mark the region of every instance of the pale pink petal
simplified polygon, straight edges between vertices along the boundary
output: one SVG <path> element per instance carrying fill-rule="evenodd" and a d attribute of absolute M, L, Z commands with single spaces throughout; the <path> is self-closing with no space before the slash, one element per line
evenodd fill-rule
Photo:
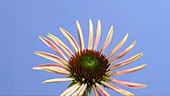
<path fill-rule="evenodd" d="M 98 46 L 100 38 L 101 32 L 101 23 L 99 19 L 98 21 L 96 33 L 96 38 L 95 38 L 93 50 L 96 50 Z"/>
<path fill-rule="evenodd" d="M 33 67 L 34 70 L 42 70 L 54 73 L 59 74 L 69 75 L 71 73 L 69 71 L 64 68 L 58 67 L 52 67 L 49 66 L 45 67 Z"/>
<path fill-rule="evenodd" d="M 88 45 L 88 49 L 92 49 L 93 43 L 93 25 L 91 19 L 89 21 L 89 38 Z"/>
<path fill-rule="evenodd" d="M 95 96 L 102 96 L 94 85 L 92 85 L 92 86 L 94 93 Z"/>
<path fill-rule="evenodd" d="M 83 35 L 80 24 L 79 23 L 77 19 L 76 24 L 78 32 L 79 39 L 80 45 L 80 49 L 83 50 L 84 50 L 84 39 Z"/>
<path fill-rule="evenodd" d="M 101 53 L 104 53 L 110 43 L 112 39 L 113 31 L 113 26 L 111 26 L 108 34 L 103 45 L 102 50 L 101 48 Z"/>
<path fill-rule="evenodd" d="M 142 84 L 130 82 L 125 81 L 121 80 L 118 80 L 113 78 L 109 78 L 110 81 L 121 85 L 126 87 L 133 88 L 143 88 L 147 86 L 146 84 Z"/>
<path fill-rule="evenodd" d="M 119 68 L 120 68 L 129 64 L 141 57 L 143 54 L 144 53 L 140 53 L 138 54 L 137 54 L 123 61 L 119 62 L 116 64 L 115 64 L 108 69 L 113 70 Z"/>
<path fill-rule="evenodd" d="M 120 71 L 113 72 L 109 75 L 111 76 L 115 76 L 128 74 L 134 72 L 135 72 L 145 67 L 147 65 L 145 64 L 132 68 Z"/>
<path fill-rule="evenodd" d="M 87 84 L 86 82 L 83 87 L 78 96 L 82 96 L 85 90 L 86 90 Z"/>
<path fill-rule="evenodd" d="M 73 89 L 65 95 L 67 96 L 71 96 L 80 86 L 80 85 L 73 88 L 75 89 Z"/>
<path fill-rule="evenodd" d="M 46 80 L 42 82 L 43 84 L 52 83 L 61 82 L 65 82 L 75 80 L 72 78 L 54 78 L 56 79 L 52 79 Z"/>
<path fill-rule="evenodd" d="M 118 51 L 119 51 L 122 46 L 123 46 L 126 41 L 128 37 L 128 33 L 127 33 L 124 38 L 120 41 L 112 51 L 107 57 L 109 59 Z"/>
<path fill-rule="evenodd" d="M 64 96 L 71 91 L 76 87 L 78 86 L 79 87 L 80 86 L 79 83 L 77 83 L 73 85 L 66 89 L 60 96 Z"/>
<path fill-rule="evenodd" d="M 54 62 L 56 62 L 63 65 L 63 63 L 66 67 L 68 64 L 66 61 L 59 57 L 55 55 L 45 52 L 42 52 L 38 51 L 40 52 L 36 52 L 34 53 L 40 56 L 45 58 Z"/>
<path fill-rule="evenodd" d="M 130 50 L 132 50 L 136 43 L 136 41 L 134 41 L 131 45 L 122 52 L 110 60 L 110 64 L 111 63 L 121 58 L 127 54 Z"/>
<path fill-rule="evenodd" d="M 78 96 L 80 92 L 83 88 L 85 85 L 86 84 L 81 84 L 81 86 L 77 89 L 79 90 L 75 90 L 77 91 L 73 94 L 71 95 L 74 96 Z"/>
<path fill-rule="evenodd" d="M 95 83 L 95 84 L 100 91 L 102 93 L 106 96 L 110 96 L 110 94 L 103 88 L 97 83 Z"/>
<path fill-rule="evenodd" d="M 63 65 L 55 63 L 49 63 L 47 64 L 43 64 L 32 68 L 36 70 L 37 68 L 37 70 L 44 67 L 57 67 L 65 69 L 69 69 Z"/>
<path fill-rule="evenodd" d="M 136 96 L 134 94 L 130 92 L 115 86 L 110 84 L 103 81 L 100 82 L 106 86 L 106 87 L 110 88 L 115 91 L 121 94 L 128 96 Z"/>
<path fill-rule="evenodd" d="M 66 31 L 65 29 L 61 28 L 60 29 L 60 30 L 69 42 L 72 46 L 76 52 L 78 52 L 80 48 L 79 47 L 76 41 L 71 34 Z"/>
<path fill-rule="evenodd" d="M 38 37 L 47 45 L 56 52 L 67 61 L 68 59 L 58 47 L 52 42 L 44 37 L 40 36 Z"/>
<path fill-rule="evenodd" d="M 46 35 L 49 37 L 51 41 L 52 41 L 59 47 L 68 55 L 69 55 L 70 58 L 73 54 L 73 53 L 61 40 L 55 36 L 51 34 Z"/>

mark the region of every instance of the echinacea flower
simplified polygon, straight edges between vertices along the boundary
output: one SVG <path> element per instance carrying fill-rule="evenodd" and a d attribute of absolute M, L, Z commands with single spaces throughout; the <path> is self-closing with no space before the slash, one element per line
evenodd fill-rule
<path fill-rule="evenodd" d="M 76 21 L 77 31 L 78 29 L 79 45 L 77 42 L 71 34 L 61 27 L 60 30 L 65 37 L 71 45 L 73 47 L 74 51 L 70 50 L 67 45 L 64 44 L 60 39 L 55 36 L 51 34 L 47 35 L 49 39 L 46 38 L 42 36 L 39 36 L 40 39 L 53 50 L 60 56 L 57 56 L 50 53 L 42 52 L 39 51 L 34 53 L 40 56 L 55 62 L 56 63 L 43 64 L 39 66 L 33 67 L 33 69 L 38 70 L 43 70 L 54 73 L 66 75 L 68 77 L 62 78 L 58 78 L 46 80 L 47 81 L 41 82 L 44 84 L 49 83 L 62 82 L 71 81 L 71 83 L 68 87 L 61 95 L 62 96 L 68 96 L 70 95 L 75 96 L 79 96 L 83 95 L 86 96 L 91 93 L 93 89 L 95 96 L 110 96 L 110 94 L 103 88 L 106 87 L 115 91 L 123 95 L 130 96 L 134 96 L 134 94 L 130 92 L 111 84 L 112 83 L 120 84 L 120 85 L 131 88 L 143 88 L 147 86 L 144 84 L 142 84 L 124 81 L 115 79 L 114 76 L 125 75 L 139 70 L 145 67 L 147 65 L 145 64 L 132 68 L 118 71 L 114 71 L 115 69 L 123 67 L 133 62 L 139 58 L 143 55 L 143 53 L 139 53 L 127 59 L 117 63 L 114 62 L 127 54 L 130 50 L 132 50 L 136 43 L 136 41 L 135 41 L 128 47 L 122 52 L 116 55 L 116 54 L 126 41 L 128 37 L 128 32 L 125 36 L 110 53 L 106 56 L 104 54 L 111 41 L 113 33 L 113 26 L 111 26 L 107 36 L 103 45 L 102 49 L 99 51 L 96 50 L 98 46 L 101 35 L 101 24 L 99 19 L 98 21 L 96 35 L 94 36 L 92 20 L 89 20 L 89 32 L 88 47 L 89 48 L 85 49 L 84 44 L 84 39 L 82 31 L 80 25 L 78 21 Z"/>

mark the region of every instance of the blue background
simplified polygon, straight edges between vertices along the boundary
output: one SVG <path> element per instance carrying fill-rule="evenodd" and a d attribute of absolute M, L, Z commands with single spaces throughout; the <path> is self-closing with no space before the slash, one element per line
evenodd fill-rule
<path fill-rule="evenodd" d="M 148 84 L 148 87 L 143 89 L 134 89 L 124 88 L 138 95 L 143 96 L 145 95 L 150 96 L 159 96 L 170 95 L 169 81 L 170 81 L 169 75 L 170 71 L 169 57 L 170 51 L 169 39 L 170 35 L 170 0 L 80 0 L 11 0 L 0 0 L 0 95 L 35 95 L 57 95 L 57 96 L 67 88 L 68 83 L 41 84 L 42 81 L 52 78 L 63 77 L 62 75 L 58 75 L 42 71 L 36 71 L 32 70 L 32 67 L 45 63 L 51 62 L 34 54 L 34 51 L 44 51 L 54 53 L 54 52 L 38 39 L 38 35 L 46 36 L 47 33 L 51 33 L 55 35 L 65 42 L 69 47 L 71 47 L 67 41 L 57 28 L 62 27 L 66 28 L 78 41 L 77 30 L 74 22 L 78 19 L 83 29 L 86 46 L 87 48 L 88 36 L 88 20 L 91 18 L 94 24 L 94 29 L 96 28 L 97 20 L 100 19 L 102 23 L 102 36 L 100 44 L 98 50 L 100 50 L 104 41 L 110 26 L 113 24 L 114 26 L 114 33 L 111 45 L 110 45 L 105 54 L 107 55 L 123 37 L 128 31 L 129 37 L 126 43 L 119 52 L 123 51 L 130 44 L 135 40 L 137 40 L 137 44 L 135 48 L 127 55 L 120 60 L 123 60 L 139 52 L 144 52 L 144 56 L 130 65 L 126 67 L 120 69 L 120 70 L 133 67 L 147 62 L 148 66 L 142 70 L 128 75 L 114 77 L 123 80 L 131 81 Z M 111 90 L 108 90 L 109 93 L 117 96 L 118 94 Z"/>

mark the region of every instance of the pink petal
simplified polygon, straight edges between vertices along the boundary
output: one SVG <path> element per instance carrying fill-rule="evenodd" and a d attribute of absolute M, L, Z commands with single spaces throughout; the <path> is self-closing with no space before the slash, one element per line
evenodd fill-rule
<path fill-rule="evenodd" d="M 111 41 L 113 33 L 113 26 L 111 26 L 108 34 L 103 45 L 102 50 L 101 48 L 101 53 L 104 53 Z"/>
<path fill-rule="evenodd" d="M 78 96 L 80 92 L 83 88 L 85 84 L 81 84 L 81 85 L 78 89 L 74 94 L 71 95 L 73 96 Z"/>
<path fill-rule="evenodd" d="M 57 66 L 53 67 L 48 66 L 44 67 L 33 67 L 34 70 L 42 70 L 54 73 L 59 74 L 69 75 L 71 73 L 69 71 L 65 69 L 60 67 L 55 67 Z"/>
<path fill-rule="evenodd" d="M 121 58 L 127 54 L 130 50 L 132 50 L 136 43 L 136 41 L 134 41 L 131 45 L 122 52 L 110 60 L 110 64 L 111 63 Z"/>
<path fill-rule="evenodd" d="M 58 47 L 52 42 L 44 37 L 40 36 L 39 37 L 40 39 L 52 49 L 56 52 L 67 61 L 68 61 L 68 59 Z"/>
<path fill-rule="evenodd" d="M 44 84 L 50 83 L 61 82 L 65 82 L 75 80 L 72 78 L 54 78 L 56 79 L 51 79 L 41 82 Z"/>
<path fill-rule="evenodd" d="M 86 90 L 87 84 L 86 82 L 83 87 L 78 96 L 82 96 L 85 90 Z"/>
<path fill-rule="evenodd" d="M 79 39 L 80 43 L 80 49 L 83 50 L 84 50 L 84 40 L 83 35 L 80 24 L 79 23 L 77 19 L 76 24 L 78 32 Z"/>
<path fill-rule="evenodd" d="M 75 88 L 75 87 L 80 86 L 79 83 L 77 83 L 73 85 L 66 89 L 60 96 L 64 96 Z"/>
<path fill-rule="evenodd" d="M 101 24 L 99 19 L 98 22 L 96 33 L 96 37 L 94 42 L 94 46 L 93 50 L 96 50 L 97 49 L 100 38 L 101 32 Z"/>
<path fill-rule="evenodd" d="M 59 47 L 68 55 L 69 55 L 70 58 L 73 54 L 73 53 L 61 40 L 55 36 L 51 34 L 46 35 L 50 38 L 50 40 L 54 42 L 54 44 L 55 44 Z"/>
<path fill-rule="evenodd" d="M 119 51 L 122 46 L 123 46 L 126 41 L 128 37 L 128 32 L 123 39 L 119 42 L 120 43 L 116 45 L 116 46 L 112 51 L 107 57 L 109 59 L 118 51 Z"/>
<path fill-rule="evenodd" d="M 61 28 L 60 29 L 60 30 L 69 42 L 75 50 L 77 53 L 79 51 L 79 47 L 76 41 L 70 33 L 68 33 L 65 29 Z"/>
<path fill-rule="evenodd" d="M 120 71 L 113 72 L 109 75 L 111 76 L 115 76 L 128 74 L 134 72 L 135 72 L 145 67 L 147 65 L 145 64 L 132 68 Z"/>
<path fill-rule="evenodd" d="M 100 92 L 106 96 L 110 96 L 110 94 L 103 88 L 97 83 L 94 84 L 98 87 L 96 88 L 99 88 Z"/>
<path fill-rule="evenodd" d="M 95 96 L 102 96 L 97 89 L 97 87 L 96 89 L 94 85 L 92 85 L 92 86 Z"/>
<path fill-rule="evenodd" d="M 89 21 L 89 36 L 88 49 L 92 49 L 93 43 L 93 25 L 91 19 Z"/>
<path fill-rule="evenodd" d="M 125 90 L 110 84 L 103 81 L 101 81 L 101 83 L 108 87 L 109 88 L 110 88 L 115 91 L 121 94 L 128 96 L 136 96 L 134 94 Z"/>
<path fill-rule="evenodd" d="M 36 69 L 44 67 L 59 67 L 65 69 L 69 69 L 63 65 L 55 63 L 49 63 L 47 64 L 43 64 L 32 68 L 35 69 Z"/>
<path fill-rule="evenodd" d="M 66 61 L 59 57 L 55 55 L 45 52 L 42 52 L 38 51 L 40 52 L 36 52 L 34 53 L 40 56 L 45 58 L 54 62 L 56 62 L 63 65 L 67 66 L 68 64 Z"/>
<path fill-rule="evenodd" d="M 115 69 L 120 68 L 129 64 L 133 62 L 139 58 L 144 54 L 142 53 L 138 53 L 140 54 L 137 54 L 125 60 L 113 65 L 113 66 L 110 67 L 110 70 L 114 70 Z"/>
<path fill-rule="evenodd" d="M 146 87 L 146 84 L 142 84 L 130 82 L 125 81 L 121 80 L 113 79 L 115 78 L 112 78 L 108 79 L 112 82 L 119 84 L 126 87 L 133 88 L 142 88 Z"/>
<path fill-rule="evenodd" d="M 73 89 L 64 96 L 70 96 L 81 86 L 79 85 L 75 87 L 73 88 L 75 89 Z"/>

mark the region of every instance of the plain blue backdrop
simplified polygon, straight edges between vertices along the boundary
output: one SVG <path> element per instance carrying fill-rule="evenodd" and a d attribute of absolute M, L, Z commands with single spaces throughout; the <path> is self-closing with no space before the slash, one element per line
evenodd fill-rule
<path fill-rule="evenodd" d="M 0 95 L 8 95 L 6 96 L 14 95 L 18 96 L 31 95 L 42 95 L 40 96 L 55 95 L 57 96 L 61 93 L 67 88 L 68 83 L 41 84 L 41 82 L 47 79 L 61 77 L 65 77 L 63 76 L 50 73 L 42 71 L 36 71 L 32 70 L 32 67 L 45 63 L 51 62 L 34 54 L 34 51 L 44 51 L 54 53 L 54 52 L 38 39 L 38 35 L 46 36 L 49 32 L 55 35 L 65 42 L 69 47 L 71 47 L 67 41 L 58 29 L 59 27 L 63 27 L 66 29 L 78 40 L 77 31 L 75 24 L 76 19 L 77 21 L 78 19 L 82 27 L 83 32 L 85 39 L 86 46 L 87 46 L 88 36 L 88 21 L 91 17 L 94 25 L 94 29 L 96 28 L 97 20 L 100 19 L 102 23 L 102 37 L 99 46 L 98 50 L 100 50 L 104 41 L 110 26 L 113 24 L 114 26 L 114 33 L 113 38 L 111 44 L 107 50 L 105 54 L 109 53 L 127 32 L 129 33 L 129 37 L 126 43 L 123 47 L 119 52 L 123 51 L 126 47 L 135 40 L 137 40 L 137 44 L 135 48 L 127 55 L 120 60 L 123 60 L 139 52 L 144 52 L 144 56 L 130 65 L 121 69 L 130 68 L 147 62 L 148 66 L 142 70 L 128 75 L 114 77 L 119 79 L 136 82 L 148 84 L 148 87 L 143 89 L 134 89 L 124 88 L 140 96 L 163 96 L 165 95 L 170 96 L 170 80 L 169 76 L 170 70 L 169 58 L 170 50 L 169 52 L 170 47 L 169 43 L 170 39 L 170 0 L 0 0 Z M 112 95 L 118 96 L 120 95 L 111 90 L 107 91 Z"/>

